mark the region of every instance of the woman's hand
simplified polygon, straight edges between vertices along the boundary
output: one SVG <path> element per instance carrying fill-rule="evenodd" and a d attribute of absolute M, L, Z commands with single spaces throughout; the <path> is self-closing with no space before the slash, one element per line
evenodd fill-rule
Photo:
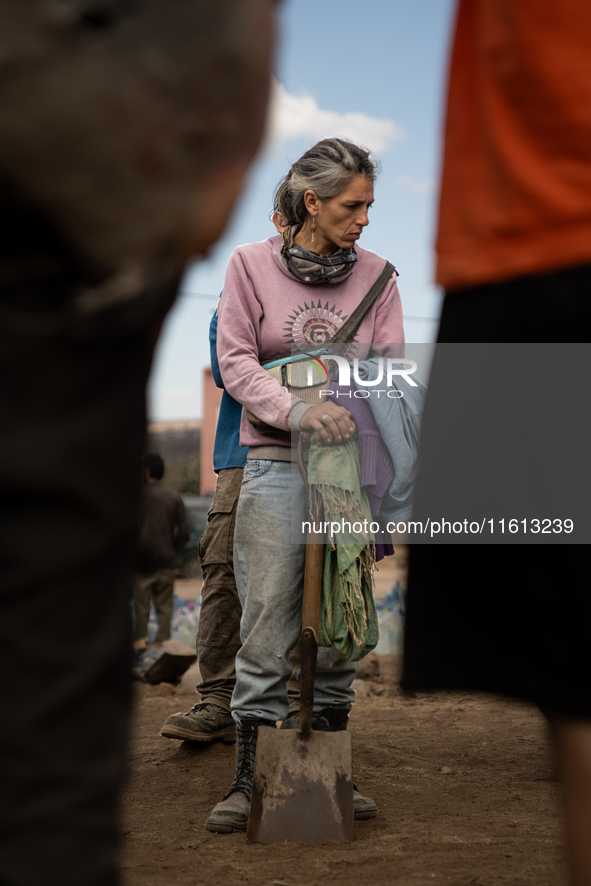
<path fill-rule="evenodd" d="M 329 444 L 334 442 L 339 443 L 349 440 L 357 429 L 351 418 L 351 413 L 345 408 L 328 401 L 312 407 L 305 412 L 300 422 L 300 430 L 310 429 L 315 432 L 316 445 Z"/>

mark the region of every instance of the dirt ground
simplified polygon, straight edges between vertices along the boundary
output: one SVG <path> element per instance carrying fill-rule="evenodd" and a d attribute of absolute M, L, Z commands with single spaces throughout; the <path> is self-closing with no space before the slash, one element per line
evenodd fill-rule
<path fill-rule="evenodd" d="M 124 886 L 230 886 L 247 882 L 263 886 L 324 886 L 333 879 L 341 886 L 368 886 L 442 884 L 487 886 L 502 882 L 517 886 L 562 886 L 566 883 L 558 801 L 558 788 L 549 757 L 543 721 L 537 710 L 524 704 L 475 695 L 442 694 L 405 698 L 397 690 L 396 675 L 399 662 L 397 656 L 378 656 L 366 663 L 365 680 L 357 682 L 357 699 L 349 725 L 353 736 L 354 776 L 360 788 L 376 801 L 379 811 L 377 819 L 356 824 L 356 841 L 346 844 L 285 844 L 269 846 L 248 843 L 245 835 L 211 835 L 203 828 L 208 812 L 222 796 L 232 779 L 236 746 L 217 742 L 199 745 L 162 739 L 157 733 L 166 717 L 195 703 L 196 697 L 186 679 L 173 697 L 161 697 L 159 687 L 137 684 L 130 772 L 123 805 L 124 855 Z"/>

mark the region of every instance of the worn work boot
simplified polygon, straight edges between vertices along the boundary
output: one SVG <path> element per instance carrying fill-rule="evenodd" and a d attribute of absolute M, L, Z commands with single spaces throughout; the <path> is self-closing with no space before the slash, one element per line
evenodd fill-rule
<path fill-rule="evenodd" d="M 341 731 L 347 728 L 349 717 L 349 710 L 347 709 L 332 707 L 328 707 L 313 715 L 312 722 L 312 729 L 316 731 Z M 295 729 L 299 728 L 299 711 L 291 711 L 281 725 L 280 729 Z"/>
<path fill-rule="evenodd" d="M 349 718 L 349 710 L 341 708 L 328 707 L 313 715 L 312 724 L 313 730 L 334 732 L 346 730 Z M 356 821 L 374 819 L 377 815 L 377 807 L 372 799 L 361 794 L 354 783 L 353 787 L 354 809 L 354 816 Z M 282 722 L 281 729 L 297 729 L 299 725 L 299 712 L 294 711 L 289 713 L 286 719 Z"/>
<path fill-rule="evenodd" d="M 361 794 L 354 783 L 353 786 L 354 812 L 355 821 L 374 819 L 377 815 L 377 807 L 374 801 L 370 798 Z"/>
<path fill-rule="evenodd" d="M 196 705 L 187 713 L 178 713 L 167 718 L 160 732 L 161 736 L 173 739 L 193 741 L 211 741 L 217 739 L 227 742 L 234 742 L 236 738 L 236 725 L 230 713 L 216 704 L 204 702 Z"/>
<path fill-rule="evenodd" d="M 246 831 L 249 813 L 253 782 L 254 768 L 258 730 L 262 726 L 275 728 L 275 722 L 254 718 L 244 718 L 239 725 L 237 736 L 237 754 L 235 778 L 221 802 L 216 805 L 210 814 L 206 822 L 206 830 L 224 834 L 242 831 Z"/>

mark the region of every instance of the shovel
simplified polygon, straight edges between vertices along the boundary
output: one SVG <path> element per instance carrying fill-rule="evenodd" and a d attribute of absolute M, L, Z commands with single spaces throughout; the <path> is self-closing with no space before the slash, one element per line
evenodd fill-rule
<path fill-rule="evenodd" d="M 324 546 L 324 533 L 314 532 L 314 522 L 308 535 L 306 549 L 302 619 L 299 729 L 295 730 L 260 729 L 258 733 L 253 788 L 247 834 L 251 842 L 269 843 L 286 842 L 319 843 L 330 841 L 342 842 L 354 840 L 354 819 L 351 734 L 347 731 L 331 732 L 312 731 L 312 722 Z M 298 461 L 303 477 L 307 482 L 299 442 Z M 314 517 L 319 523 L 323 514 Z"/>

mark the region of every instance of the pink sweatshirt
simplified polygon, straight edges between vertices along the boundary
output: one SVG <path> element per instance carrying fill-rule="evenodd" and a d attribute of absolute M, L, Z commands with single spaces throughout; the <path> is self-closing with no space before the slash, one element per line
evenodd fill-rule
<path fill-rule="evenodd" d="M 286 268 L 280 254 L 282 241 L 279 235 L 262 242 L 238 247 L 230 258 L 220 302 L 217 341 L 218 360 L 225 387 L 229 394 L 265 423 L 283 430 L 289 430 L 288 416 L 296 401 L 287 389 L 283 387 L 261 367 L 260 362 L 291 355 L 292 348 L 322 348 L 357 306 L 383 270 L 385 259 L 356 245 L 358 259 L 350 276 L 342 282 L 308 285 L 297 280 Z M 402 343 L 404 339 L 402 309 L 395 274 L 364 317 L 354 340 L 361 343 Z M 243 409 L 240 440 L 242 446 L 277 444 L 278 440 L 258 433 L 246 418 Z M 354 356 L 364 357 L 359 351 Z"/>

